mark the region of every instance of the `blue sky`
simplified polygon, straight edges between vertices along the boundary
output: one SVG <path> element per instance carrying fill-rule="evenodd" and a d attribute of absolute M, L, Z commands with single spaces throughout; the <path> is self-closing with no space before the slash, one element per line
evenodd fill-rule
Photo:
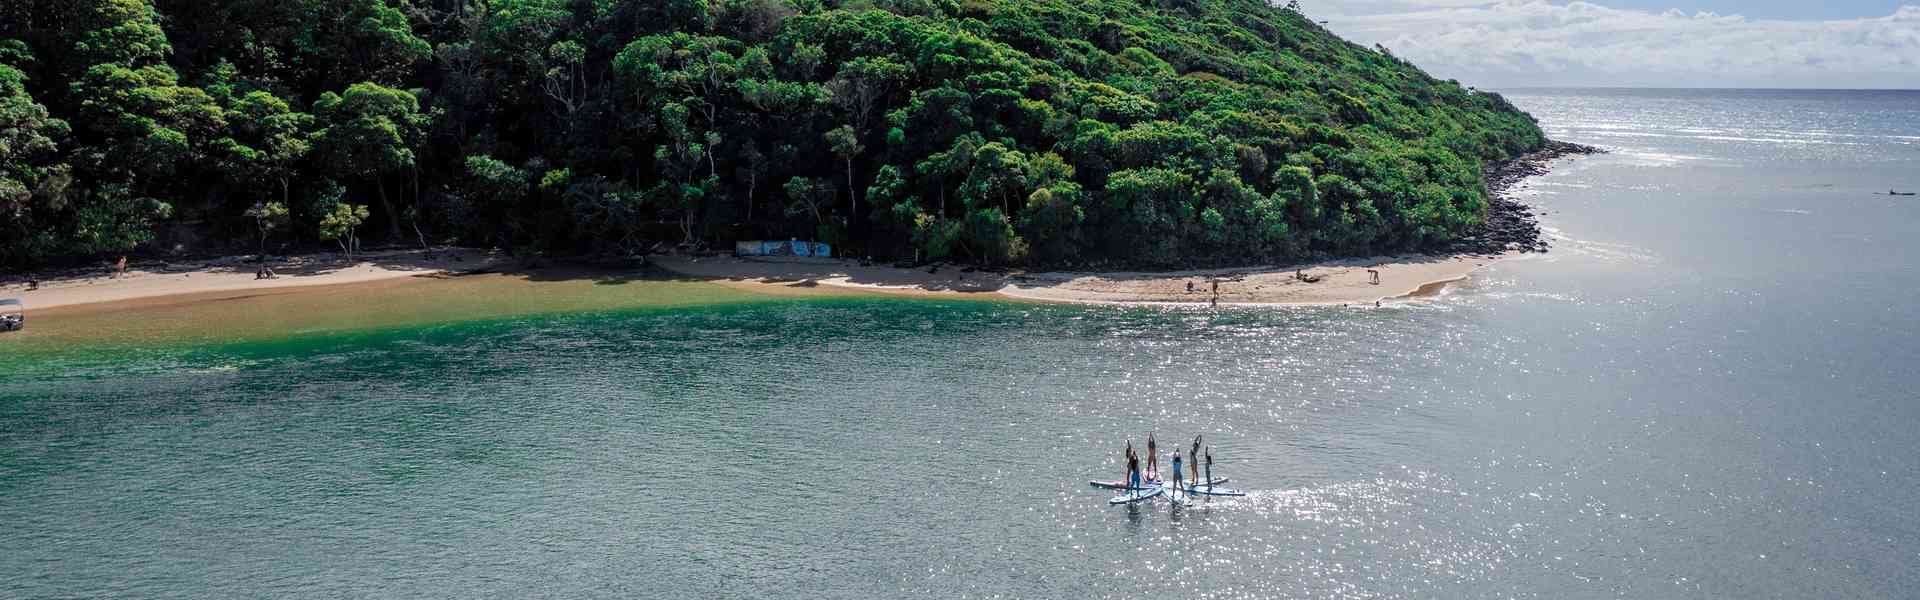
<path fill-rule="evenodd" d="M 1481 87 L 1564 86 L 1851 88 L 1920 89 L 1920 0 L 1739 1 L 1725 0 L 1300 0 L 1307 13 L 1337 33 L 1362 44 L 1380 44 L 1438 76 Z"/>

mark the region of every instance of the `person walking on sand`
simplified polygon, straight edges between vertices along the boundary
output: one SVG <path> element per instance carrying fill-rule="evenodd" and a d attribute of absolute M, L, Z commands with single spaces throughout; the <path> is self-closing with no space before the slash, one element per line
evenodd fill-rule
<path fill-rule="evenodd" d="M 118 260 L 115 267 L 115 272 L 112 278 L 119 278 L 124 277 L 127 266 L 127 258 L 123 255 Z"/>

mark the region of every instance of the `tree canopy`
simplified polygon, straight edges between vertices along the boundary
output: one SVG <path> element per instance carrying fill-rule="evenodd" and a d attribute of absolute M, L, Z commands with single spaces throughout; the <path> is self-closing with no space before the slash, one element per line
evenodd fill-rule
<path fill-rule="evenodd" d="M 1346 43 L 1299 12 L 1254 0 L 81 0 L 17 0 L 0 9 L 0 264 L 13 266 L 166 243 L 239 248 L 260 245 L 268 229 L 255 208 L 277 202 L 280 239 L 307 243 L 353 237 L 360 220 L 376 240 L 407 242 L 402 223 L 421 238 L 544 254 L 628 253 L 660 244 L 715 245 L 738 239 L 795 237 L 828 241 L 859 254 L 996 263 L 1164 265 L 1288 260 L 1435 247 L 1484 220 L 1488 202 L 1481 167 L 1544 144 L 1535 121 L 1497 95 L 1434 79 L 1385 50 Z"/>

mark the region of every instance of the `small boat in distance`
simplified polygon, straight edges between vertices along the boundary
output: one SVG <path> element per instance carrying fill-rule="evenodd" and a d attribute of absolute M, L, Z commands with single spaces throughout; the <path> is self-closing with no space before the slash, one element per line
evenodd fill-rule
<path fill-rule="evenodd" d="M 1904 193 L 1895 191 L 1890 189 L 1887 195 L 1892 196 L 1915 196 L 1916 194 L 1920 194 L 1920 192 L 1906 192 Z"/>
<path fill-rule="evenodd" d="M 19 299 L 0 299 L 0 332 L 18 331 L 24 328 L 25 320 L 24 305 Z"/>

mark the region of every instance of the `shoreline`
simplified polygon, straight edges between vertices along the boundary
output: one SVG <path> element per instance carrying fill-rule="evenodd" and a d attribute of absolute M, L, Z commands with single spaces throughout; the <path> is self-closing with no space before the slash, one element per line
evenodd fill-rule
<path fill-rule="evenodd" d="M 1566 157 L 1600 152 L 1596 148 L 1551 141 L 1540 150 L 1486 168 L 1490 200 L 1488 223 L 1442 252 L 1328 260 L 1298 265 L 1273 265 L 1160 272 L 986 272 L 969 267 L 939 264 L 916 268 L 864 265 L 849 259 L 827 259 L 672 255 L 651 257 L 648 263 L 673 275 L 760 293 L 790 295 L 820 288 L 872 294 L 959 298 L 984 298 L 1047 303 L 1157 306 L 1320 306 L 1364 304 L 1434 296 L 1481 268 L 1513 255 L 1546 251 L 1532 208 L 1510 197 L 1521 182 L 1549 171 L 1552 163 Z M 174 262 L 148 261 L 132 265 L 124 277 L 112 278 L 104 268 L 43 274 L 38 289 L 28 290 L 23 276 L 0 285 L 0 298 L 21 298 L 29 311 L 74 308 L 131 311 L 227 293 L 271 292 L 275 294 L 409 278 L 490 272 L 508 266 L 514 260 L 487 250 L 446 248 L 430 253 L 421 249 L 368 252 L 348 265 L 334 253 L 292 256 L 268 262 L 280 273 L 279 279 L 255 280 L 248 255 Z M 615 271 L 628 278 L 645 278 L 644 268 Z"/>
<path fill-rule="evenodd" d="M 1129 306 L 1330 306 L 1378 303 L 1434 295 L 1447 285 L 1469 278 L 1472 272 L 1499 260 L 1506 255 L 1467 254 L 1442 256 L 1404 255 L 1324 261 L 1309 265 L 1248 267 L 1167 272 L 1024 272 L 994 273 L 944 266 L 920 269 L 862 265 L 849 259 L 705 257 L 678 256 L 655 258 L 654 265 L 681 276 L 747 290 L 771 291 L 788 288 L 831 288 L 876 294 L 940 298 L 985 298 L 1046 303 Z M 1380 283 L 1373 283 L 1371 270 L 1380 273 Z M 1220 283 L 1217 303 L 1212 285 Z"/>
<path fill-rule="evenodd" d="M 336 254 L 295 255 L 267 262 L 279 276 L 274 279 L 256 279 L 252 270 L 259 266 L 248 256 L 232 256 L 206 260 L 191 260 L 178 263 L 151 261 L 130 265 L 124 276 L 114 277 L 107 268 L 38 275 L 37 290 L 18 280 L 0 284 L 0 298 L 20 298 L 30 311 L 119 303 L 140 299 L 150 304 L 172 297 L 189 298 L 224 292 L 281 292 L 306 288 L 373 283 L 404 278 L 441 275 L 458 271 L 491 270 L 506 261 L 485 251 L 461 248 L 443 248 L 431 254 L 423 250 L 376 251 L 361 254 L 349 265 Z"/>
<path fill-rule="evenodd" d="M 1485 168 L 1489 196 L 1488 217 L 1482 227 L 1440 252 L 1326 260 L 1296 265 L 1274 265 L 1158 272 L 1024 272 L 994 273 L 944 264 L 913 268 L 864 265 L 849 259 L 820 259 L 785 257 L 673 256 L 656 258 L 653 264 L 680 275 L 750 289 L 768 289 L 821 286 L 875 293 L 932 297 L 965 297 L 996 296 L 1004 299 L 1054 303 L 1153 306 L 1322 306 L 1365 304 L 1437 296 L 1449 285 L 1470 278 L 1473 272 L 1508 257 L 1548 251 L 1533 208 L 1513 198 L 1512 193 L 1527 179 L 1548 173 L 1553 163 L 1568 157 L 1601 153 L 1599 148 L 1550 140 L 1542 149 Z"/>

